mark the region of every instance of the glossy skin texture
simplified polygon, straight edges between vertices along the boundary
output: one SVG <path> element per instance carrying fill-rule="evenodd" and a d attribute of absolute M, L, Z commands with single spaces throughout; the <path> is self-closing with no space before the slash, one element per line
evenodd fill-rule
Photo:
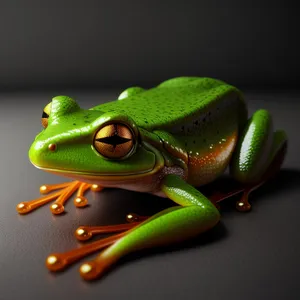
<path fill-rule="evenodd" d="M 51 113 L 48 121 L 51 125 L 37 137 L 29 152 L 30 159 L 37 167 L 70 171 L 71 173 L 95 175 L 100 178 L 104 175 L 135 175 L 148 172 L 154 168 L 157 159 L 151 150 L 146 149 L 140 142 L 134 154 L 121 162 L 104 159 L 91 147 L 93 137 L 97 129 L 106 123 L 123 121 L 136 131 L 136 136 L 140 135 L 142 139 L 152 144 L 153 138 L 143 139 L 151 133 L 158 140 L 164 144 L 158 151 L 170 156 L 171 160 L 182 160 L 189 174 L 188 182 L 198 186 L 213 180 L 221 174 L 229 163 L 229 159 L 235 145 L 239 128 L 246 119 L 246 108 L 241 95 L 239 91 L 233 87 L 216 80 L 205 78 L 176 78 L 165 82 L 154 88 L 147 91 L 140 89 L 131 89 L 127 92 L 130 96 L 121 100 L 111 102 L 95 107 L 90 110 L 81 110 L 77 104 L 71 99 L 66 97 L 57 97 L 53 99 Z M 58 145 L 60 150 L 54 153 L 47 150 L 49 143 Z M 170 141 L 178 147 L 173 149 L 167 145 Z M 78 177 L 82 180 L 87 178 Z"/>
<path fill-rule="evenodd" d="M 248 120 L 246 105 L 239 90 L 221 81 L 209 78 L 181 77 L 168 80 L 149 90 L 133 87 L 122 92 L 117 100 L 100 105 L 88 110 L 82 110 L 73 99 L 63 96 L 53 98 L 52 103 L 45 108 L 43 121 L 46 128 L 37 136 L 30 149 L 29 156 L 32 163 L 39 168 L 102 187 L 118 187 L 143 192 L 147 192 L 172 199 L 178 206 L 170 208 L 153 216 L 130 230 L 100 254 L 95 261 L 82 265 L 81 275 L 86 279 L 95 279 L 121 257 L 133 251 L 144 248 L 169 244 L 190 238 L 215 226 L 221 217 L 216 206 L 195 188 L 213 181 L 229 167 L 234 178 L 250 188 L 263 182 L 263 177 L 279 151 L 286 145 L 286 134 L 282 131 L 273 132 L 271 116 L 266 110 L 259 110 Z"/>

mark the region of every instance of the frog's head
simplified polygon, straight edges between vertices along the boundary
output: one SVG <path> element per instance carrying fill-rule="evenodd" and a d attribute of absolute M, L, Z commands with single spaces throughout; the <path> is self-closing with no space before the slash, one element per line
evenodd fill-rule
<path fill-rule="evenodd" d="M 65 175 L 69 177 L 81 180 L 124 180 L 145 174 L 154 173 L 163 166 L 163 161 L 158 151 L 141 141 L 138 127 L 130 117 L 123 114 L 112 112 L 102 112 L 98 110 L 87 110 L 81 109 L 73 99 L 65 96 L 56 96 L 45 108 L 42 115 L 42 124 L 44 128 L 36 137 L 29 151 L 29 157 L 31 162 L 37 167 L 48 171 Z"/>

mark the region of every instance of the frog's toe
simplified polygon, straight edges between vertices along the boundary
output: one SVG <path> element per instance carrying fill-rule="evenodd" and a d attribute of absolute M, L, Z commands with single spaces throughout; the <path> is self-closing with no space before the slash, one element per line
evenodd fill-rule
<path fill-rule="evenodd" d="M 145 220 L 149 218 L 149 216 L 143 216 L 133 213 L 129 213 L 131 214 L 127 214 L 126 217 L 126 221 L 130 223 L 136 222 L 140 222 Z"/>
<path fill-rule="evenodd" d="M 78 240 L 83 241 L 89 240 L 93 236 L 94 232 L 93 227 L 89 226 L 81 226 L 75 230 L 75 236 Z"/>
<path fill-rule="evenodd" d="M 90 188 L 92 191 L 97 192 L 101 191 L 101 190 L 104 188 L 96 184 L 92 184 Z"/>
<path fill-rule="evenodd" d="M 40 186 L 40 190 L 39 188 L 41 194 L 47 194 L 55 190 L 63 189 L 63 188 L 67 187 L 72 183 L 70 182 L 64 182 L 66 183 L 55 184 L 47 185 L 47 184 Z"/>
<path fill-rule="evenodd" d="M 90 184 L 85 183 L 81 183 L 78 189 L 76 197 L 74 200 L 74 205 L 77 207 L 83 207 L 87 206 L 88 202 L 87 198 L 85 197 L 84 196 L 85 191 L 86 191 L 93 186 Z"/>
<path fill-rule="evenodd" d="M 76 207 L 84 207 L 88 205 L 88 201 L 86 197 L 82 196 L 78 196 L 77 194 L 77 196 L 74 200 L 73 202 Z"/>
<path fill-rule="evenodd" d="M 106 266 L 105 261 L 101 262 L 94 260 L 95 261 L 90 261 L 83 264 L 81 266 L 79 270 L 82 277 L 84 279 L 88 281 L 98 279 L 105 271 L 107 267 Z M 110 265 L 109 263 L 108 266 Z"/>
<path fill-rule="evenodd" d="M 86 280 L 92 280 L 98 278 L 99 274 L 101 273 L 101 269 L 95 262 L 91 261 L 92 262 L 87 262 L 81 265 L 80 269 L 80 273 L 82 277 Z"/>
<path fill-rule="evenodd" d="M 96 235 L 110 233 L 123 232 L 133 228 L 140 224 L 144 221 L 149 217 L 144 216 L 140 216 L 136 214 L 131 213 L 126 216 L 126 219 L 128 223 L 115 225 L 97 226 L 81 226 L 75 230 L 75 236 L 78 240 L 82 241 L 85 241 L 90 239 Z"/>
<path fill-rule="evenodd" d="M 64 269 L 67 264 L 67 261 L 64 255 L 58 254 L 55 253 L 48 256 L 46 260 L 46 266 L 47 266 L 49 270 L 54 271 L 59 271 Z"/>
<path fill-rule="evenodd" d="M 43 194 L 47 194 L 53 191 L 57 191 L 53 193 L 27 202 L 22 202 L 17 205 L 16 210 L 21 214 L 25 214 L 30 212 L 45 204 L 55 200 L 53 204 L 50 207 L 51 212 L 54 214 L 61 214 L 65 211 L 64 204 L 68 201 L 75 191 L 77 191 L 76 199 L 75 197 L 74 201 L 74 205 L 79 208 L 87 206 L 88 200 L 84 197 L 84 193 L 89 189 L 95 191 L 99 191 L 103 188 L 97 185 L 84 183 L 78 181 L 68 182 L 59 184 L 47 185 L 42 185 L 40 188 L 40 192 Z"/>

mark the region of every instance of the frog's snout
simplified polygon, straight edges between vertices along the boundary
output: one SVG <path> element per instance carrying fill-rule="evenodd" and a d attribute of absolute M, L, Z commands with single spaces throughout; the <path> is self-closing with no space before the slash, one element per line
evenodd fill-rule
<path fill-rule="evenodd" d="M 58 147 L 57 143 L 47 143 L 49 144 L 38 142 L 39 141 L 34 141 L 29 150 L 29 158 L 31 162 L 32 163 L 36 166 L 43 167 L 51 156 L 51 153 L 56 152 L 58 148 Z"/>

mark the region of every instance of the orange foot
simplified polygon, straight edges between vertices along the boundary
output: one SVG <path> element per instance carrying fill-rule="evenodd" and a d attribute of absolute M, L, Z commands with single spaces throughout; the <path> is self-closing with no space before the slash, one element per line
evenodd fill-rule
<path fill-rule="evenodd" d="M 226 199 L 234 196 L 238 194 L 243 193 L 241 198 L 236 202 L 236 209 L 243 212 L 248 211 L 251 209 L 251 205 L 248 201 L 248 198 L 251 192 L 253 191 L 263 184 L 264 183 L 259 183 L 261 184 L 254 185 L 250 187 L 242 187 L 232 191 L 228 193 L 215 192 L 212 196 L 209 197 L 210 201 L 214 203 L 218 209 L 219 207 L 218 203 Z"/>
<path fill-rule="evenodd" d="M 238 194 L 243 193 L 241 198 L 236 202 L 236 209 L 243 212 L 251 210 L 251 205 L 248 201 L 249 195 L 255 190 L 264 184 L 269 180 L 275 177 L 278 173 L 285 157 L 286 152 L 287 148 L 287 142 L 282 145 L 282 146 L 276 155 L 273 161 L 267 169 L 265 173 L 263 174 L 262 178 L 255 183 L 250 184 L 242 185 L 236 189 L 228 193 L 216 192 L 208 198 L 218 207 L 218 203 L 230 197 L 234 196 Z"/>
<path fill-rule="evenodd" d="M 51 212 L 54 214 L 60 214 L 64 212 L 64 204 L 74 193 L 77 189 L 77 195 L 74 201 L 74 205 L 77 207 L 85 207 L 88 203 L 87 199 L 83 196 L 86 190 L 90 189 L 93 191 L 99 191 L 103 188 L 95 184 L 89 184 L 76 181 L 58 184 L 48 185 L 42 185 L 40 188 L 40 194 L 47 194 L 55 190 L 60 190 L 47 196 L 45 196 L 26 202 L 22 202 L 17 205 L 16 209 L 19 214 L 24 214 L 28 213 L 45 204 L 53 200 L 55 200 L 53 204 L 50 207 Z"/>
<path fill-rule="evenodd" d="M 106 233 L 112 233 L 121 232 L 116 234 L 109 237 L 105 238 L 99 240 L 83 246 L 80 248 L 75 249 L 62 253 L 54 253 L 49 255 L 46 260 L 46 265 L 49 270 L 54 272 L 61 271 L 75 262 L 87 256 L 112 244 L 116 242 L 128 233 L 128 231 L 137 226 L 147 219 L 148 217 L 143 216 L 139 216 L 135 214 L 128 214 L 127 219 L 128 223 L 116 225 L 102 226 L 81 226 L 75 231 L 75 235 L 77 239 L 81 241 L 85 241 L 91 238 L 96 235 Z M 82 264 L 80 268 L 80 273 L 83 278 L 87 280 L 91 280 L 98 277 L 98 273 L 90 272 L 97 269 L 101 264 L 95 259 L 93 261 L 86 263 Z"/>

